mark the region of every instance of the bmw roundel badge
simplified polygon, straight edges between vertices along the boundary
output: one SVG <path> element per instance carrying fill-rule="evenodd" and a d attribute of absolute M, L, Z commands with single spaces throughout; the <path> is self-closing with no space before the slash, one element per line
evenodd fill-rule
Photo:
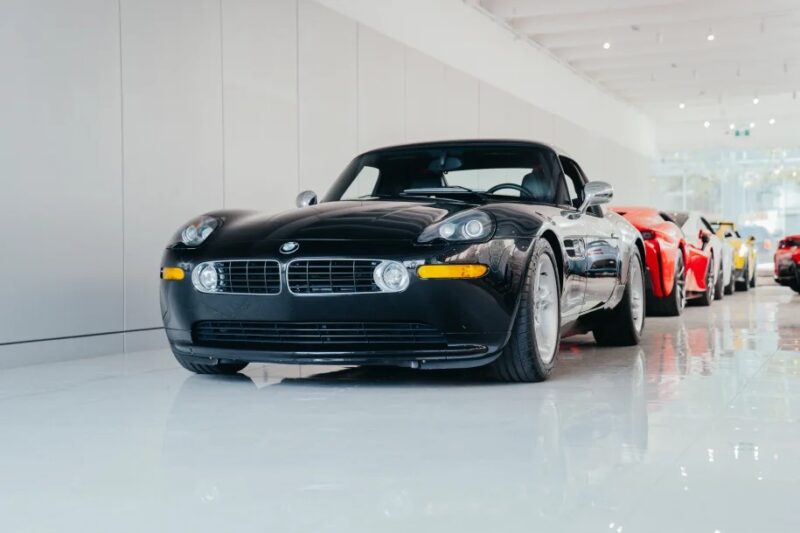
<path fill-rule="evenodd" d="M 296 252 L 299 248 L 299 243 L 291 241 L 285 243 L 280 246 L 280 252 L 284 254 L 290 254 Z"/>

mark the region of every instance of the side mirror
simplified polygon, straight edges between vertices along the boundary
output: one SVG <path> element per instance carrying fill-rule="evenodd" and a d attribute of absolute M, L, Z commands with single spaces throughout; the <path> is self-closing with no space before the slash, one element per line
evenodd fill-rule
<path fill-rule="evenodd" d="M 748 237 L 747 240 L 752 243 L 756 241 L 756 240 L 755 236 L 752 236 L 752 235 Z"/>
<path fill-rule="evenodd" d="M 317 204 L 317 197 L 316 193 L 310 190 L 306 190 L 298 194 L 296 201 L 296 206 L 300 208 L 301 207 L 305 207 L 315 205 Z"/>
<path fill-rule="evenodd" d="M 600 181 L 591 181 L 586 184 L 584 188 L 584 199 L 579 209 L 580 214 L 585 214 L 589 207 L 610 203 L 613 197 L 613 187 L 608 183 Z"/>

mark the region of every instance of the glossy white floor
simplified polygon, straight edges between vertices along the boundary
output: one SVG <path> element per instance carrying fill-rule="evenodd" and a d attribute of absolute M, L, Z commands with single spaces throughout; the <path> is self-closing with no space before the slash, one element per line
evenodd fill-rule
<path fill-rule="evenodd" d="M 152 351 L 6 369 L 0 377 L 0 531 L 339 532 L 532 532 L 800 532 L 797 499 L 800 483 L 800 298 L 787 289 L 766 285 L 753 292 L 731 296 L 709 308 L 689 308 L 682 319 L 648 319 L 641 349 L 597 349 L 585 339 L 563 344 L 559 368 L 549 382 L 530 386 L 477 383 L 458 374 L 252 365 L 238 380 L 193 376 L 176 366 L 167 351 Z"/>

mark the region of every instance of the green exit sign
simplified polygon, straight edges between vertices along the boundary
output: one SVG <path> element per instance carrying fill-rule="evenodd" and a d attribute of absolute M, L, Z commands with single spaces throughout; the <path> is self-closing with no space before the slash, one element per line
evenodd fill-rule
<path fill-rule="evenodd" d="M 749 129 L 745 129 L 741 130 L 737 129 L 736 131 L 735 129 L 735 136 L 739 137 L 742 136 L 746 136 L 744 137 L 750 136 L 750 131 Z"/>

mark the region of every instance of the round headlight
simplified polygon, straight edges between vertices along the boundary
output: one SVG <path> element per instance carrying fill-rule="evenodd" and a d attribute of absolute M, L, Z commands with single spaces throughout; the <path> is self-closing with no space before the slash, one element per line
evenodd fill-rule
<path fill-rule="evenodd" d="M 204 242 L 219 225 L 219 220 L 213 217 L 207 216 L 202 216 L 187 226 L 181 233 L 181 241 L 187 246 L 197 247 Z"/>
<path fill-rule="evenodd" d="M 442 238 L 447 239 L 451 238 L 454 234 L 456 230 L 455 224 L 450 223 L 446 223 L 441 225 L 439 229 L 439 234 Z"/>
<path fill-rule="evenodd" d="M 213 264 L 206 263 L 200 265 L 194 270 L 192 278 L 193 284 L 198 291 L 205 292 L 217 292 L 219 285 L 219 276 L 216 269 Z"/>
<path fill-rule="evenodd" d="M 463 229 L 464 236 L 471 239 L 479 237 L 483 234 L 484 230 L 483 224 L 480 220 L 476 219 L 471 219 L 464 224 Z"/>
<path fill-rule="evenodd" d="M 387 292 L 400 292 L 406 289 L 409 284 L 409 275 L 405 266 L 397 261 L 382 261 L 375 269 L 373 276 L 375 282 L 382 291 Z"/>
<path fill-rule="evenodd" d="M 417 240 L 421 243 L 428 243 L 438 239 L 452 242 L 463 241 L 480 241 L 489 239 L 494 232 L 495 226 L 493 218 L 487 213 L 475 209 L 471 209 L 453 215 L 444 220 L 431 224 L 421 233 Z"/>

